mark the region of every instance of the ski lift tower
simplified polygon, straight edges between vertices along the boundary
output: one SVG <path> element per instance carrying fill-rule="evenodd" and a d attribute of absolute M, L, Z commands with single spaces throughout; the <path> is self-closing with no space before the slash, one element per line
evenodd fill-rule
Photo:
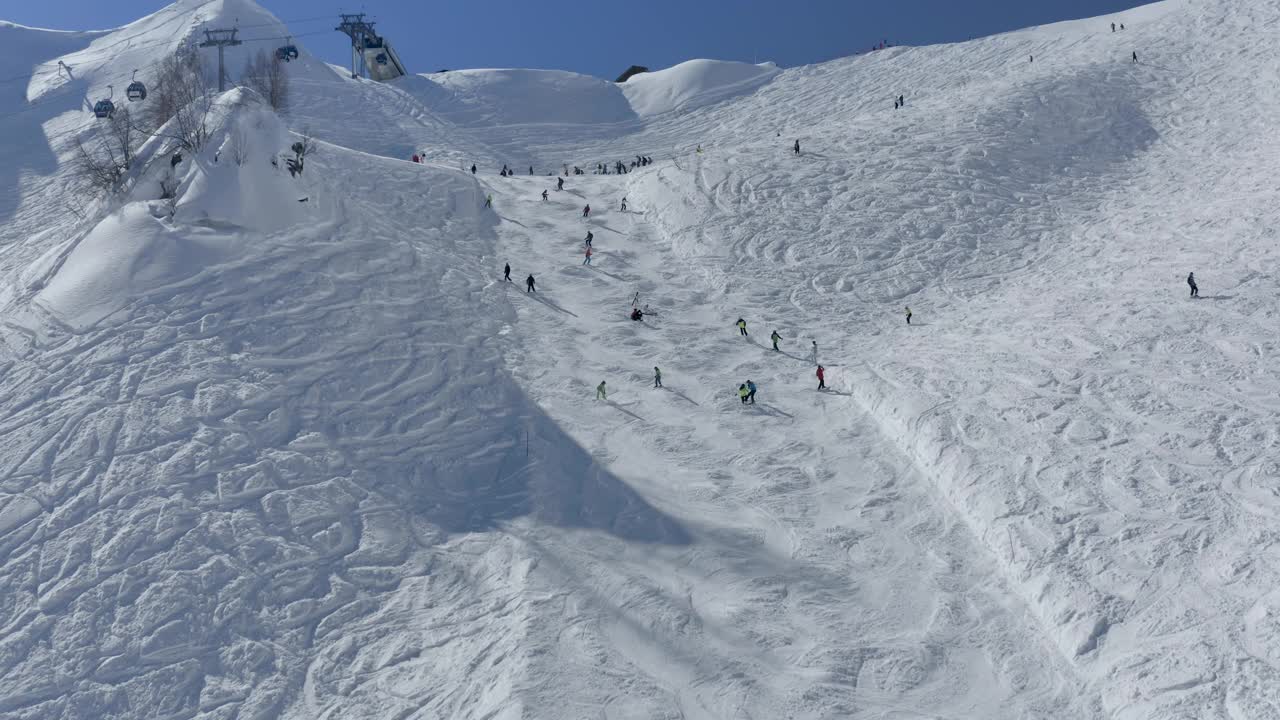
<path fill-rule="evenodd" d="M 385 81 L 407 74 L 397 55 L 388 42 L 374 31 L 374 23 L 365 20 L 365 14 L 340 14 L 341 24 L 334 29 L 351 37 L 352 49 L 352 79 L 365 75 L 374 80 Z"/>

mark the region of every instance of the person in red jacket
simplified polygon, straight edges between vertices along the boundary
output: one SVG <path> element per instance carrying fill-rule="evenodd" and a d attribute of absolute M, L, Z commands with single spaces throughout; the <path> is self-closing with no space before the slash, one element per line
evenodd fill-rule
<path fill-rule="evenodd" d="M 413 154 L 411 159 L 413 163 L 418 163 L 420 162 L 419 155 L 415 154 Z"/>
<path fill-rule="evenodd" d="M 817 368 L 816 375 L 818 379 L 818 390 L 826 389 L 825 380 L 825 368 L 820 365 Z"/>

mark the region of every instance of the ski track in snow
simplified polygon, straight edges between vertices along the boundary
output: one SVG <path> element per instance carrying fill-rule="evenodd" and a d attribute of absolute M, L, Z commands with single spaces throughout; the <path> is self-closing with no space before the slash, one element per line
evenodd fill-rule
<path fill-rule="evenodd" d="M 0 96 L 0 392 L 0 712 L 3 717 L 574 718 L 1280 718 L 1276 297 L 1274 32 L 1280 17 L 1275 3 L 1164 2 L 1115 15 L 1130 27 L 1112 35 L 1107 18 L 1064 23 L 943 47 L 899 48 L 779 72 L 699 63 L 648 80 L 639 116 L 612 104 L 590 123 L 563 122 L 564 103 L 616 92 L 607 84 L 551 71 L 478 71 L 446 81 L 355 82 L 306 55 L 290 66 L 295 98 L 286 122 L 325 141 L 296 186 L 277 170 L 261 182 L 309 195 L 300 224 L 269 233 L 195 211 L 166 222 L 157 203 L 140 205 L 171 233 L 223 248 L 215 259 L 154 277 L 135 267 L 104 320 L 71 317 L 62 287 L 93 269 L 78 252 L 107 209 L 78 199 L 68 161 L 87 120 L 77 106 L 166 52 L 187 28 L 225 16 L 286 29 L 248 0 L 185 0 L 116 32 L 56 34 L 5 26 L 0 75 L 32 72 L 24 97 Z M 499 178 L 496 167 L 583 168 L 644 153 L 658 163 L 621 176 Z M 819 394 L 807 346 L 816 338 L 831 390 Z M 750 377 L 760 386 L 757 405 L 741 406 L 733 391 Z M 657 312 L 639 324 L 626 318 L 634 293 Z M 547 105 L 490 107 L 496 98 L 541 98 Z M 581 265 L 585 231 L 595 231 L 593 265 Z M 1202 299 L 1184 297 L 1188 270 L 1200 277 Z"/>

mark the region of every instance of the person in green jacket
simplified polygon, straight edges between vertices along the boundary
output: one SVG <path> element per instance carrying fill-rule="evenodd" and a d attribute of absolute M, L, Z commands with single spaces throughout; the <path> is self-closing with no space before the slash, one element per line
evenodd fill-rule
<path fill-rule="evenodd" d="M 778 345 L 778 341 L 783 338 L 775 329 L 771 335 L 771 339 L 774 351 L 780 351 Z"/>
<path fill-rule="evenodd" d="M 607 401 L 607 395 L 606 382 L 602 380 L 602 381 L 597 387 L 597 392 L 596 399 L 598 400 L 603 399 Z"/>
<path fill-rule="evenodd" d="M 662 382 L 662 375 L 660 370 L 656 365 L 654 368 L 654 388 L 659 388 L 663 387 Z"/>
<path fill-rule="evenodd" d="M 740 331 L 741 336 L 747 336 L 748 334 L 746 327 L 746 323 L 744 319 L 740 318 L 736 321 L 736 325 Z"/>
<path fill-rule="evenodd" d="M 747 399 L 749 392 L 745 384 L 741 384 L 738 390 L 738 395 L 743 405 L 747 403 Z"/>
<path fill-rule="evenodd" d="M 905 312 L 906 324 L 911 325 L 911 319 L 913 314 L 909 306 L 905 307 Z"/>

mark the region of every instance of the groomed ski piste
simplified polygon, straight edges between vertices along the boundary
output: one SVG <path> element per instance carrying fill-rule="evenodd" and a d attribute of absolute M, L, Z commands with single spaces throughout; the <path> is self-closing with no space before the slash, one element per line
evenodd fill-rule
<path fill-rule="evenodd" d="M 73 143 L 97 123 L 84 106 L 174 52 L 201 28 L 240 23 L 245 38 L 290 37 L 291 29 L 248 0 L 184 0 L 121 29 L 67 34 L 0 23 L 0 691 L 2 718 L 574 719 L 975 718 L 1280 719 L 1280 493 L 1276 185 L 1280 4 L 1180 0 L 946 46 L 900 47 L 796 69 L 696 60 L 617 84 L 557 70 L 466 70 L 372 83 L 302 54 L 290 65 L 291 107 L 278 116 L 241 88 L 220 96 L 205 148 L 174 165 L 163 139 L 148 142 L 119 194 L 95 198 L 78 182 Z M 299 178 L 270 163 L 305 131 L 318 145 Z M 623 175 L 592 172 L 640 154 L 655 161 Z M 227 50 L 233 72 L 262 44 Z M 736 396 L 747 379 L 759 387 L 754 405 Z M 817 391 L 812 342 L 830 389 Z M 1191 300 L 1184 279 L 1194 270 L 1202 295 Z M 161 181 L 177 183 L 173 201 L 158 199 Z"/>

